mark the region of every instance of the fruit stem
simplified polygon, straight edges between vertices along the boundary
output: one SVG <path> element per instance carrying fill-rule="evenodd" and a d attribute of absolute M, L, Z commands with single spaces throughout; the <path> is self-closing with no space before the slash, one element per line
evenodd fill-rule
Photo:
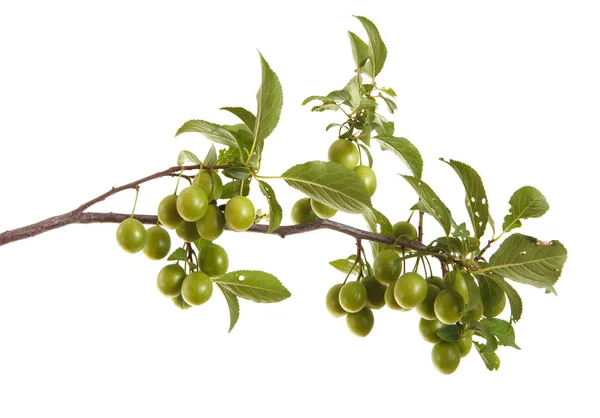
<path fill-rule="evenodd" d="M 177 180 L 174 192 L 175 195 L 177 195 L 178 188 L 180 180 L 184 170 L 182 169 L 180 172 L 178 177 Z"/>
<path fill-rule="evenodd" d="M 133 218 L 135 211 L 137 203 L 139 192 L 139 186 L 136 186 L 135 189 L 136 192 L 134 202 L 133 208 L 130 217 Z"/>

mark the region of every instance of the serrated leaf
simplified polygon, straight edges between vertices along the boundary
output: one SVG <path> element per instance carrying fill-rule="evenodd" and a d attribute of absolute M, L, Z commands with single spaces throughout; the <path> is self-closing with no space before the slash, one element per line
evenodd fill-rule
<path fill-rule="evenodd" d="M 339 110 L 339 106 L 335 104 L 322 104 L 324 105 L 320 105 L 312 107 L 311 110 L 313 112 L 321 112 L 330 110 L 334 111 L 338 111 Z"/>
<path fill-rule="evenodd" d="M 481 352 L 486 353 L 494 352 L 498 347 L 498 342 L 495 336 L 491 331 L 485 324 L 480 321 L 480 322 L 471 323 L 471 327 L 473 328 L 475 334 L 486 339 L 486 344 L 483 348 Z"/>
<path fill-rule="evenodd" d="M 519 234 L 513 234 L 504 241 L 496 252 L 490 258 L 488 265 L 473 272 L 477 274 L 484 274 L 488 272 L 492 272 L 502 277 L 521 283 L 544 289 L 555 284 L 562 273 L 562 269 L 567 258 L 567 249 L 558 241 L 553 241 L 548 244 L 538 245 L 538 241 L 534 238 Z"/>
<path fill-rule="evenodd" d="M 217 156 L 216 150 L 213 143 L 211 146 L 205 157 L 203 162 L 201 163 L 205 166 L 213 166 L 217 164 L 218 157 Z"/>
<path fill-rule="evenodd" d="M 379 90 L 387 94 L 392 97 L 396 97 L 397 96 L 395 91 L 392 88 L 380 87 Z"/>
<path fill-rule="evenodd" d="M 461 254 L 463 248 L 460 240 L 456 238 L 452 237 L 440 237 L 430 242 L 432 243 L 428 245 L 430 249 L 436 251 L 441 251 L 445 253 L 450 254 L 454 253 L 457 254 Z"/>
<path fill-rule="evenodd" d="M 377 102 L 373 99 L 365 98 L 361 98 L 361 100 L 359 106 L 355 109 L 358 110 L 362 110 L 375 111 L 377 108 Z"/>
<path fill-rule="evenodd" d="M 364 127 L 364 128 L 358 136 L 357 138 L 361 141 L 368 146 L 370 146 L 371 133 L 371 129 L 369 125 L 368 125 Z"/>
<path fill-rule="evenodd" d="M 253 113 L 242 107 L 223 107 L 220 109 L 230 112 L 236 116 L 248 127 L 251 132 L 255 131 L 254 130 L 256 119 L 255 115 Z"/>
<path fill-rule="evenodd" d="M 179 153 L 177 160 L 177 164 L 179 165 L 183 165 L 189 162 L 195 165 L 197 165 L 201 164 L 201 162 L 197 156 L 193 153 L 191 151 L 183 150 Z"/>
<path fill-rule="evenodd" d="M 407 139 L 403 138 L 385 135 L 379 135 L 372 138 L 380 142 L 382 149 L 394 152 L 407 166 L 415 177 L 421 179 L 423 168 L 423 160 L 421 155 L 417 148 Z"/>
<path fill-rule="evenodd" d="M 539 190 L 531 186 L 526 186 L 517 190 L 511 197 L 509 201 L 510 206 L 509 213 L 504 219 L 503 226 L 504 232 L 508 232 L 513 229 L 521 226 L 520 219 L 534 218 L 538 218 L 545 214 L 549 209 L 549 205 L 544 196 Z"/>
<path fill-rule="evenodd" d="M 367 18 L 360 16 L 355 16 L 362 24 L 367 32 L 369 40 L 369 58 L 372 65 L 372 69 L 371 73 L 373 78 L 380 73 L 384 65 L 387 55 L 387 50 L 385 45 L 382 40 L 377 27 Z"/>
<path fill-rule="evenodd" d="M 249 128 L 244 124 L 237 124 L 235 125 L 223 125 L 223 127 L 232 134 L 236 141 L 238 150 L 240 157 L 240 159 L 244 164 L 247 160 L 253 144 L 253 135 Z"/>
<path fill-rule="evenodd" d="M 244 167 L 232 167 L 226 169 L 222 171 L 223 175 L 229 178 L 239 180 L 244 180 L 248 179 L 251 175 L 251 171 L 248 168 Z"/>
<path fill-rule="evenodd" d="M 333 127 L 341 126 L 341 124 L 337 123 L 331 123 L 327 125 L 326 130 L 327 131 Z"/>
<path fill-rule="evenodd" d="M 237 296 L 229 290 L 218 283 L 217 284 L 222 292 L 228 305 L 230 316 L 230 324 L 228 332 L 231 332 L 238 320 L 240 311 L 239 302 Z"/>
<path fill-rule="evenodd" d="M 392 100 L 383 96 L 384 95 L 379 95 L 384 101 L 386 104 L 388 109 L 391 114 L 394 114 L 395 110 L 397 110 L 397 106 L 395 102 Z"/>
<path fill-rule="evenodd" d="M 511 311 L 511 322 L 518 322 L 522 315 L 523 306 L 522 305 L 522 301 L 517 291 L 502 277 L 492 273 L 488 273 L 486 276 L 495 282 L 505 293 L 510 305 Z"/>
<path fill-rule="evenodd" d="M 219 285 L 219 286 L 228 290 L 236 296 L 259 303 L 272 303 L 281 301 L 289 297 L 290 293 L 274 275 L 265 272 L 253 270 L 240 270 L 227 273 L 219 279 L 213 281 Z"/>
<path fill-rule="evenodd" d="M 481 292 L 474 278 L 471 274 L 463 272 L 462 275 L 466 283 L 468 291 L 469 297 L 468 303 L 464 311 L 468 311 L 475 308 L 481 301 Z"/>
<path fill-rule="evenodd" d="M 292 187 L 299 190 L 318 201 L 338 210 L 349 213 L 363 213 L 369 210 L 371 203 L 370 197 L 364 183 L 354 171 L 340 164 L 330 162 L 312 161 L 290 167 L 281 177 Z"/>
<path fill-rule="evenodd" d="M 369 53 L 370 53 L 368 45 L 359 37 L 355 34 L 349 30 L 348 34 L 349 34 L 353 58 L 357 68 L 363 67 L 369 57 Z"/>
<path fill-rule="evenodd" d="M 261 191 L 266 198 L 269 204 L 269 226 L 267 232 L 271 233 L 277 229 L 280 225 L 282 221 L 282 209 L 276 198 L 274 191 L 271 186 L 267 183 L 259 180 L 259 187 Z"/>
<path fill-rule="evenodd" d="M 201 238 L 194 242 L 194 243 L 199 253 L 200 252 L 201 252 L 203 248 L 207 245 L 211 243 L 212 242 L 203 238 Z"/>
<path fill-rule="evenodd" d="M 335 90 L 327 94 L 327 98 L 334 100 L 336 102 L 345 102 L 350 99 L 350 94 L 348 91 L 344 90 Z"/>
<path fill-rule="evenodd" d="M 220 199 L 229 199 L 235 196 L 241 195 L 244 196 L 248 196 L 249 192 L 249 187 L 250 181 L 245 181 L 235 180 L 224 184 Z"/>
<path fill-rule="evenodd" d="M 463 184 L 466 192 L 465 203 L 474 231 L 474 237 L 481 238 L 485 232 L 489 218 L 489 206 L 487 197 L 483 183 L 478 173 L 470 166 L 461 162 L 453 160 L 446 161 L 441 159 L 455 170 Z"/>
<path fill-rule="evenodd" d="M 344 88 L 349 94 L 349 97 L 347 103 L 354 111 L 360 105 L 362 97 L 356 77 L 352 77 Z"/>
<path fill-rule="evenodd" d="M 368 160 L 368 164 L 369 168 L 372 168 L 373 164 L 373 158 L 369 150 L 366 146 L 362 144 L 358 144 L 361 149 L 363 150 L 366 155 Z"/>
<path fill-rule="evenodd" d="M 359 268 L 358 264 L 351 260 L 347 259 L 337 259 L 329 262 L 330 265 L 339 271 L 345 274 L 358 274 Z"/>
<path fill-rule="evenodd" d="M 483 344 L 475 342 L 475 346 L 483 361 L 487 368 L 491 371 L 498 370 L 500 366 L 500 360 L 496 353 L 492 352 L 483 352 L 484 346 Z"/>
<path fill-rule="evenodd" d="M 504 294 L 502 287 L 492 279 L 486 276 L 477 276 L 479 284 L 481 299 L 482 305 L 483 303 L 484 312 L 489 311 L 493 311 L 502 299 Z"/>
<path fill-rule="evenodd" d="M 470 236 L 470 232 L 468 230 L 466 226 L 466 223 L 463 222 L 455 227 L 453 233 L 452 231 L 452 236 L 456 238 L 466 238 Z"/>
<path fill-rule="evenodd" d="M 187 255 L 187 251 L 183 248 L 179 247 L 170 254 L 167 259 L 169 261 L 183 261 L 187 262 L 188 260 Z"/>
<path fill-rule="evenodd" d="M 451 342 L 453 342 L 457 341 L 460 337 L 458 326 L 455 324 L 451 324 L 453 325 L 447 325 L 443 327 L 437 331 L 437 335 L 443 340 Z"/>
<path fill-rule="evenodd" d="M 261 85 L 257 93 L 257 108 L 256 121 L 254 131 L 255 139 L 254 143 L 261 142 L 270 135 L 278 124 L 283 104 L 283 99 L 282 88 L 278 77 L 272 70 L 263 56 L 259 53 L 261 62 L 262 72 L 262 80 Z"/>
<path fill-rule="evenodd" d="M 372 232 L 391 237 L 393 235 L 391 223 L 385 215 L 373 208 L 371 210 L 363 214 L 364 217 L 370 231 Z M 369 241 L 374 258 L 381 252 L 392 247 L 385 244 L 372 241 Z"/>
<path fill-rule="evenodd" d="M 205 121 L 199 120 L 189 120 L 182 125 L 175 134 L 175 136 L 185 133 L 193 132 L 202 134 L 211 141 L 231 147 L 237 148 L 238 146 L 237 142 L 233 134 L 220 125 Z"/>
<path fill-rule="evenodd" d="M 401 175 L 413 188 L 420 198 L 419 202 L 411 210 L 420 210 L 430 215 L 440 223 L 446 235 L 449 235 L 452 224 L 452 219 L 451 212 L 430 187 L 423 181 L 417 178 L 411 176 Z"/>
<path fill-rule="evenodd" d="M 224 148 L 219 150 L 217 162 L 218 165 L 235 164 L 242 164 L 241 155 L 238 148 L 236 147 L 234 148 Z"/>
<path fill-rule="evenodd" d="M 311 95 L 313 96 L 310 96 L 305 99 L 304 100 L 301 105 L 303 106 L 311 102 L 312 101 L 318 100 L 323 102 L 323 104 L 335 104 L 335 100 L 329 97 L 325 96 L 315 95 Z"/>
<path fill-rule="evenodd" d="M 515 334 L 514 329 L 510 323 L 501 319 L 495 318 L 484 318 L 479 322 L 487 327 L 496 338 L 499 345 L 508 346 L 515 348 L 520 350 L 520 348 L 515 342 Z"/>

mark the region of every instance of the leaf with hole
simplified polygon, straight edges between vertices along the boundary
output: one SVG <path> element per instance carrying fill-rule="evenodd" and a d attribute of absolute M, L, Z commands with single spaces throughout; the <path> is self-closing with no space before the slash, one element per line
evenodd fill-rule
<path fill-rule="evenodd" d="M 466 192 L 465 203 L 474 231 L 474 236 L 478 238 L 482 237 L 488 224 L 489 214 L 489 207 L 486 192 L 479 174 L 470 166 L 461 162 L 453 160 L 448 160 L 440 159 L 454 169 L 462 182 Z"/>
<path fill-rule="evenodd" d="M 499 249 L 490 258 L 488 265 L 473 272 L 477 274 L 484 274 L 488 272 L 492 272 L 502 277 L 521 283 L 544 289 L 555 284 L 562 273 L 562 269 L 567 258 L 567 249 L 558 241 L 552 241 L 548 244 L 540 245 L 535 238 L 519 234 L 513 234 L 501 243 Z"/>
<path fill-rule="evenodd" d="M 453 223 L 451 213 L 450 211 L 433 190 L 423 181 L 417 178 L 411 176 L 401 175 L 413 188 L 420 198 L 419 202 L 410 209 L 415 210 L 419 210 L 430 215 L 440 223 L 446 235 L 449 235 Z"/>
<path fill-rule="evenodd" d="M 539 190 L 531 186 L 526 186 L 517 190 L 511 197 L 509 201 L 510 206 L 509 213 L 504 219 L 503 226 L 503 231 L 508 232 L 522 225 L 521 219 L 534 218 L 538 218 L 544 215 L 549 210 L 549 205 L 544 196 Z"/>
<path fill-rule="evenodd" d="M 227 273 L 219 279 L 213 281 L 223 288 L 228 290 L 238 297 L 260 303 L 272 303 L 281 301 L 287 299 L 291 294 L 274 275 L 265 272 L 253 270 L 240 270 Z"/>
<path fill-rule="evenodd" d="M 365 213 L 371 206 L 370 197 L 364 183 L 354 171 L 340 164 L 320 161 L 311 161 L 291 167 L 281 176 L 289 185 L 320 202 L 338 210 L 349 213 Z"/>

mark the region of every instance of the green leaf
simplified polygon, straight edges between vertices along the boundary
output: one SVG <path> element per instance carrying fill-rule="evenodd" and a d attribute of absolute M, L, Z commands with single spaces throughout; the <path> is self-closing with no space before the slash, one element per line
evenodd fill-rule
<path fill-rule="evenodd" d="M 466 223 L 463 222 L 455 227 L 453 233 L 452 231 L 452 236 L 456 238 L 466 238 L 470 236 L 470 232 L 468 230 L 466 226 Z"/>
<path fill-rule="evenodd" d="M 361 141 L 368 146 L 370 146 L 371 132 L 371 127 L 367 125 L 361 132 L 358 136 L 357 138 Z"/>
<path fill-rule="evenodd" d="M 452 237 L 439 237 L 431 242 L 428 247 L 430 249 L 434 251 L 441 251 L 447 254 L 462 254 L 463 249 L 461 241 L 459 239 Z"/>
<path fill-rule="evenodd" d="M 509 201 L 510 207 L 509 214 L 504 218 L 503 227 L 504 232 L 508 232 L 513 229 L 521 226 L 521 219 L 534 218 L 538 218 L 545 214 L 549 209 L 549 205 L 542 193 L 537 189 L 531 186 L 526 186 L 517 190 L 511 197 Z"/>
<path fill-rule="evenodd" d="M 377 102 L 373 99 L 365 98 L 361 98 L 361 100 L 359 106 L 355 109 L 358 110 L 366 110 L 375 111 L 377 108 Z"/>
<path fill-rule="evenodd" d="M 249 187 L 250 181 L 245 181 L 236 180 L 226 183 L 223 187 L 220 199 L 229 199 L 235 196 L 240 195 L 240 189 L 242 196 L 248 196 L 249 192 Z"/>
<path fill-rule="evenodd" d="M 384 101 L 386 104 L 390 113 L 392 114 L 397 110 L 397 106 L 395 102 L 392 100 L 383 96 L 384 95 L 379 95 Z"/>
<path fill-rule="evenodd" d="M 510 305 L 511 311 L 511 322 L 518 322 L 521 317 L 523 308 L 521 299 L 518 293 L 505 279 L 498 275 L 493 273 L 487 273 L 486 276 L 487 277 L 495 282 L 505 293 Z"/>
<path fill-rule="evenodd" d="M 324 105 L 320 105 L 312 107 L 311 110 L 313 112 L 321 112 L 330 110 L 334 111 L 338 111 L 339 110 L 339 106 L 335 104 L 322 104 Z"/>
<path fill-rule="evenodd" d="M 326 130 L 327 132 L 330 128 L 334 127 L 341 126 L 341 124 L 337 123 L 331 123 L 327 125 Z"/>
<path fill-rule="evenodd" d="M 481 292 L 474 278 L 471 274 L 463 272 L 462 275 L 465 280 L 468 290 L 469 296 L 469 300 L 467 305 L 464 311 L 468 311 L 475 308 L 481 301 Z"/>
<path fill-rule="evenodd" d="M 384 65 L 387 55 L 387 50 L 385 45 L 382 40 L 377 27 L 367 18 L 360 16 L 355 16 L 362 24 L 366 30 L 369 40 L 369 58 L 373 68 L 372 75 L 374 77 L 380 73 Z"/>
<path fill-rule="evenodd" d="M 460 337 L 458 326 L 455 324 L 451 324 L 453 325 L 447 325 L 443 327 L 437 331 L 437 335 L 443 340 L 451 342 L 453 342 L 457 341 Z"/>
<path fill-rule="evenodd" d="M 484 352 L 484 345 L 480 343 L 474 342 L 475 346 L 483 361 L 487 368 L 491 371 L 498 370 L 500 366 L 500 360 L 496 353 L 492 352 Z"/>
<path fill-rule="evenodd" d="M 380 87 L 379 90 L 387 94 L 392 97 L 396 97 L 397 96 L 395 91 L 392 88 Z"/>
<path fill-rule="evenodd" d="M 446 235 L 449 235 L 452 224 L 452 219 L 451 212 L 430 187 L 423 181 L 418 178 L 402 175 L 402 176 L 413 188 L 420 198 L 419 202 L 411 209 L 416 210 L 420 210 L 430 215 L 440 223 Z"/>
<path fill-rule="evenodd" d="M 521 283 L 544 289 L 555 284 L 562 273 L 562 269 L 567 258 L 567 249 L 558 241 L 552 241 L 548 243 L 542 243 L 534 238 L 520 234 L 513 234 L 505 240 L 491 257 L 488 265 L 473 272 L 477 274 L 483 274 L 491 271 L 502 277 Z"/>
<path fill-rule="evenodd" d="M 359 37 L 355 34 L 349 30 L 348 34 L 349 34 L 352 51 L 353 58 L 357 68 L 363 67 L 369 57 L 369 53 L 370 53 L 368 45 Z"/>
<path fill-rule="evenodd" d="M 209 150 L 206 155 L 202 164 L 206 166 L 213 166 L 217 164 L 218 157 L 217 156 L 216 150 L 213 143 L 211 146 Z"/>
<path fill-rule="evenodd" d="M 277 125 L 279 121 L 283 103 L 283 99 L 282 88 L 278 77 L 272 70 L 263 56 L 259 52 L 261 61 L 262 73 L 262 82 L 257 94 L 257 113 L 254 131 L 255 137 L 254 143 L 261 142 L 271 134 Z"/>
<path fill-rule="evenodd" d="M 481 320 L 481 324 L 487 326 L 490 331 L 498 340 L 498 344 L 504 346 L 509 346 L 520 350 L 520 348 L 515 342 L 515 334 L 514 329 L 510 323 L 501 319 L 493 318 L 485 318 Z"/>
<path fill-rule="evenodd" d="M 269 233 L 271 233 L 277 229 L 280 225 L 282 221 L 282 209 L 276 198 L 274 191 L 271 186 L 267 183 L 259 180 L 259 187 L 261 191 L 266 198 L 269 204 L 269 227 L 267 231 Z"/>
<path fill-rule="evenodd" d="M 169 261 L 183 261 L 187 262 L 188 260 L 187 255 L 187 251 L 183 248 L 179 247 L 170 254 L 167 259 Z"/>
<path fill-rule="evenodd" d="M 371 200 L 365 185 L 358 175 L 352 170 L 340 164 L 330 162 L 312 161 L 290 167 L 281 177 L 292 187 L 299 190 L 318 201 L 341 211 L 351 213 L 365 213 L 371 206 Z"/>
<path fill-rule="evenodd" d="M 313 95 L 308 97 L 303 101 L 301 105 L 303 106 L 311 102 L 312 101 L 318 100 L 323 102 L 323 104 L 336 104 L 335 100 L 331 98 L 326 96 Z"/>
<path fill-rule="evenodd" d="M 217 165 L 238 164 L 242 164 L 241 155 L 239 149 L 236 147 L 230 147 L 228 148 L 223 148 L 219 150 L 218 154 Z"/>
<path fill-rule="evenodd" d="M 223 107 L 220 109 L 228 111 L 236 116 L 248 127 L 251 132 L 253 132 L 255 126 L 256 118 L 254 114 L 246 109 L 242 107 Z"/>
<path fill-rule="evenodd" d="M 228 305 L 230 316 L 230 324 L 228 332 L 231 332 L 237 322 L 239 318 L 240 309 L 239 305 L 239 301 L 236 295 L 225 287 L 217 283 L 218 286 L 222 292 Z"/>
<path fill-rule="evenodd" d="M 233 134 L 220 125 L 200 120 L 189 120 L 182 125 L 175 134 L 175 137 L 183 133 L 194 132 L 203 134 L 207 138 L 212 141 L 221 144 L 231 147 L 237 148 L 238 146 L 237 142 Z"/>
<path fill-rule="evenodd" d="M 394 122 L 390 122 L 386 121 L 380 126 L 376 128 L 376 131 L 379 136 L 389 136 L 389 137 L 393 136 L 395 128 L 395 126 Z"/>
<path fill-rule="evenodd" d="M 245 163 L 251 150 L 253 143 L 253 134 L 245 124 L 237 124 L 235 125 L 223 125 L 223 127 L 232 134 L 236 141 L 239 152 L 240 160 L 243 163 Z"/>
<path fill-rule="evenodd" d="M 423 169 L 423 160 L 421 155 L 417 148 L 408 140 L 405 138 L 383 135 L 379 135 L 372 138 L 380 142 L 382 149 L 392 151 L 405 163 L 415 177 L 421 178 Z"/>
<path fill-rule="evenodd" d="M 391 237 L 393 235 L 391 223 L 385 215 L 373 208 L 371 210 L 363 214 L 364 217 L 370 231 L 372 232 Z M 372 250 L 373 258 L 374 258 L 381 252 L 392 247 L 391 246 L 377 242 L 369 241 Z"/>
<path fill-rule="evenodd" d="M 366 146 L 362 144 L 358 144 L 359 147 L 363 150 L 366 155 L 368 160 L 368 164 L 369 168 L 372 168 L 373 164 L 373 158 L 369 150 Z"/>
<path fill-rule="evenodd" d="M 481 299 L 482 305 L 483 303 L 484 312 L 489 311 L 493 311 L 499 303 L 503 297 L 504 292 L 501 286 L 492 279 L 486 276 L 477 276 L 479 284 Z"/>
<path fill-rule="evenodd" d="M 349 98 L 347 104 L 354 110 L 360 105 L 362 97 L 361 94 L 356 77 L 352 77 L 344 88 L 349 94 Z"/>
<path fill-rule="evenodd" d="M 478 173 L 471 167 L 461 162 L 453 160 L 446 161 L 442 159 L 440 160 L 451 166 L 458 175 L 464 186 L 466 192 L 465 203 L 473 228 L 475 237 L 481 238 L 485 232 L 488 223 L 489 215 L 489 208 L 487 196 L 481 179 Z"/>
<path fill-rule="evenodd" d="M 330 265 L 339 271 L 345 274 L 358 274 L 359 269 L 359 265 L 353 261 L 348 259 L 337 259 L 329 262 Z"/>
<path fill-rule="evenodd" d="M 485 346 L 482 350 L 483 353 L 488 353 L 496 351 L 498 347 L 498 342 L 495 336 L 485 323 L 477 322 L 471 323 L 471 327 L 474 329 L 474 333 L 479 336 L 484 338 L 487 342 Z"/>
<path fill-rule="evenodd" d="M 326 97 L 335 101 L 335 102 L 339 102 L 342 103 L 348 101 L 350 98 L 350 94 L 348 91 L 344 90 L 335 90 L 329 93 L 328 93 Z"/>
<path fill-rule="evenodd" d="M 228 290 L 236 296 L 259 303 L 269 303 L 278 302 L 288 298 L 290 293 L 274 275 L 262 271 L 248 270 L 240 270 L 227 273 L 219 279 L 214 280 L 219 286 Z"/>
<path fill-rule="evenodd" d="M 239 180 L 244 180 L 248 179 L 251 175 L 251 171 L 248 168 L 244 167 L 232 167 L 226 169 L 222 172 L 224 176 L 234 179 Z"/>
<path fill-rule="evenodd" d="M 177 160 L 177 164 L 180 165 L 184 165 L 184 164 L 189 162 L 195 165 L 197 165 L 201 164 L 201 162 L 197 156 L 193 153 L 190 151 L 184 150 L 179 153 Z"/>
<path fill-rule="evenodd" d="M 211 243 L 212 242 L 203 238 L 201 238 L 193 243 L 195 244 L 195 245 L 199 253 L 206 245 L 207 245 Z"/>

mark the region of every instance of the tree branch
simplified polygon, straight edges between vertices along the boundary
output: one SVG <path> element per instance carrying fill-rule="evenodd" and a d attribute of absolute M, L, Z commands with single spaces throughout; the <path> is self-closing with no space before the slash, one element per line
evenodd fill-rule
<path fill-rule="evenodd" d="M 67 213 L 49 218 L 33 224 L 0 233 L 0 246 L 13 242 L 36 236 L 40 234 L 72 224 L 111 223 L 119 223 L 130 216 L 129 214 L 111 213 L 85 212 L 85 210 L 115 194 L 128 189 L 135 189 L 141 184 L 165 176 L 170 176 L 181 171 L 200 169 L 200 165 L 191 165 L 187 166 L 175 166 L 118 187 L 114 187 L 103 194 L 81 205 L 77 208 Z M 353 237 L 357 240 L 365 240 L 377 242 L 399 248 L 404 248 L 416 251 L 426 251 L 428 247 L 418 241 L 397 240 L 392 237 L 382 235 L 357 228 L 334 221 L 320 219 L 306 224 L 281 226 L 270 235 L 276 235 L 282 238 L 292 235 L 323 229 L 333 230 Z M 157 216 L 151 215 L 134 215 L 134 218 L 145 224 L 156 224 L 158 220 Z M 255 224 L 247 231 L 266 234 L 269 225 Z M 445 261 L 460 262 L 449 258 L 446 254 L 440 253 L 433 256 Z M 208 169 L 220 169 L 229 168 L 230 165 L 202 167 Z"/>

